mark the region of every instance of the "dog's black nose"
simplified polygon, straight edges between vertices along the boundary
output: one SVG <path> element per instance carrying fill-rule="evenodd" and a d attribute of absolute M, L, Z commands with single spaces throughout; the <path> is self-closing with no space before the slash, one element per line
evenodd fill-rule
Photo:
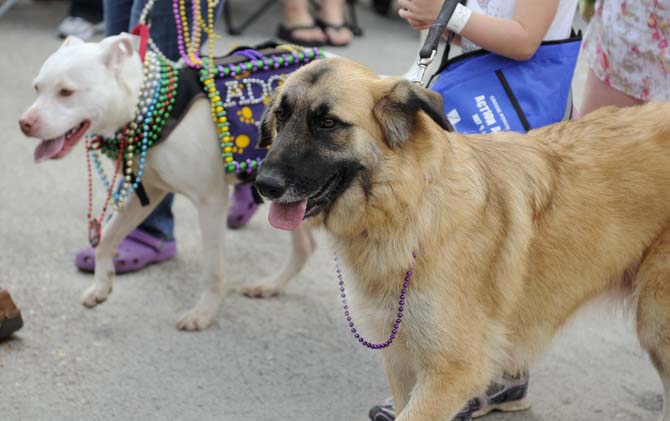
<path fill-rule="evenodd" d="M 261 169 L 255 181 L 255 186 L 261 195 L 271 200 L 277 199 L 283 196 L 288 187 L 285 179 L 278 171 Z"/>

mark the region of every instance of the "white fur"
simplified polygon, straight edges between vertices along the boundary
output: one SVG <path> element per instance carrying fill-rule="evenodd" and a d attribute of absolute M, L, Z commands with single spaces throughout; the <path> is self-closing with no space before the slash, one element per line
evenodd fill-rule
<path fill-rule="evenodd" d="M 216 318 L 224 290 L 223 268 L 225 261 L 224 251 L 225 219 L 228 202 L 229 186 L 236 181 L 234 176 L 225 174 L 215 128 L 211 120 L 208 99 L 202 98 L 194 103 L 181 122 L 162 143 L 149 150 L 142 181 L 151 202 L 149 206 L 142 207 L 136 195 L 130 195 L 123 211 L 114 215 L 104 227 L 101 240 L 95 252 L 96 264 L 94 282 L 83 294 L 81 303 L 91 308 L 105 300 L 111 292 L 114 275 L 113 257 L 121 240 L 143 220 L 168 192 L 174 192 L 185 196 L 197 207 L 203 243 L 205 288 L 197 304 L 179 318 L 177 325 L 182 330 L 200 330 L 210 325 Z M 41 139 L 50 139 L 61 135 L 85 120 L 92 122 L 88 133 L 111 136 L 131 119 L 142 81 L 142 66 L 140 56 L 133 49 L 130 34 L 106 38 L 100 43 L 86 43 L 70 36 L 61 48 L 47 59 L 34 82 L 37 92 L 37 99 L 21 117 L 34 123 L 34 128 L 30 135 Z M 292 233 L 292 253 L 284 269 L 268 281 L 242 291 L 251 296 L 264 297 L 278 294 L 301 269 L 314 248 L 314 241 L 309 229 L 302 227 Z M 71 96 L 62 97 L 59 93 L 64 87 L 75 92 Z"/>

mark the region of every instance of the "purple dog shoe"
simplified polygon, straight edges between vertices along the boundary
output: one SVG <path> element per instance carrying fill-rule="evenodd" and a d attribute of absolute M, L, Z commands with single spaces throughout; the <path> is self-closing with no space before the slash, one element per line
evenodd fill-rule
<path fill-rule="evenodd" d="M 158 263 L 173 258 L 177 253 L 176 241 L 164 241 L 154 237 L 136 228 L 119 244 L 117 256 L 113 260 L 116 273 L 126 273 L 139 270 L 151 264 Z M 89 247 L 80 251 L 75 258 L 75 264 L 78 269 L 87 272 L 94 272 L 95 266 L 95 256 L 94 249 Z"/>
<path fill-rule="evenodd" d="M 235 185 L 233 195 L 233 202 L 228 211 L 227 220 L 227 226 L 232 229 L 236 229 L 241 227 L 247 223 L 255 213 L 258 208 L 258 204 L 255 199 L 254 196 L 251 183 L 241 184 Z"/>

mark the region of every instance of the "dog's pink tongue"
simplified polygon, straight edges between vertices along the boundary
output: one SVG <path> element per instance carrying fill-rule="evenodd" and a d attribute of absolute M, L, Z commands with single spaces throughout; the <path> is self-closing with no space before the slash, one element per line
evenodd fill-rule
<path fill-rule="evenodd" d="M 270 208 L 268 218 L 271 225 L 275 228 L 290 231 L 296 229 L 300 224 L 304 218 L 307 205 L 307 201 L 306 199 L 302 201 L 288 204 L 275 202 L 272 202 Z"/>
<path fill-rule="evenodd" d="M 46 141 L 42 141 L 36 148 L 34 152 L 34 163 L 40 163 L 53 157 L 61 151 L 64 145 L 65 141 L 65 137 L 63 136 L 56 139 Z"/>

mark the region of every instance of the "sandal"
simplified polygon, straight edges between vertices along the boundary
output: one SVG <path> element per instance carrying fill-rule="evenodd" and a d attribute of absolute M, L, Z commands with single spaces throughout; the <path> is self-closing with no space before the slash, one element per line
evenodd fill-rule
<path fill-rule="evenodd" d="M 259 206 L 253 192 L 252 184 L 249 183 L 235 185 L 232 200 L 233 202 L 228 211 L 227 220 L 227 226 L 232 229 L 236 229 L 240 228 L 246 224 L 256 212 Z"/>
<path fill-rule="evenodd" d="M 177 253 L 176 241 L 164 241 L 154 237 L 136 228 L 119 244 L 117 256 L 113 259 L 115 270 L 117 274 L 133 272 L 142 269 L 151 264 L 158 263 L 173 258 Z M 80 271 L 90 272 L 94 272 L 95 268 L 95 254 L 94 249 L 89 247 L 80 251 L 75 258 L 75 264 Z"/>
<path fill-rule="evenodd" d="M 279 24 L 277 32 L 277 37 L 290 43 L 308 47 L 318 47 L 323 46 L 326 44 L 324 41 L 312 40 L 308 40 L 299 38 L 294 35 L 295 31 L 299 30 L 322 29 L 316 23 L 311 25 L 300 25 L 296 26 L 288 27 L 283 24 Z"/>
<path fill-rule="evenodd" d="M 354 34 L 347 22 L 338 25 L 325 22 L 321 19 L 316 19 L 316 24 L 323 30 L 326 35 L 327 39 L 327 45 L 335 47 L 344 47 L 350 44 L 353 39 Z M 344 28 L 349 30 L 351 34 L 351 38 L 349 41 L 342 43 L 337 43 L 333 42 L 331 37 L 329 34 L 328 29 L 335 30 L 337 31 Z"/>
<path fill-rule="evenodd" d="M 7 290 L 0 290 L 0 340 L 8 339 L 12 334 L 14 332 L 18 330 L 23 326 L 23 322 L 20 311 L 16 306 Z"/>

